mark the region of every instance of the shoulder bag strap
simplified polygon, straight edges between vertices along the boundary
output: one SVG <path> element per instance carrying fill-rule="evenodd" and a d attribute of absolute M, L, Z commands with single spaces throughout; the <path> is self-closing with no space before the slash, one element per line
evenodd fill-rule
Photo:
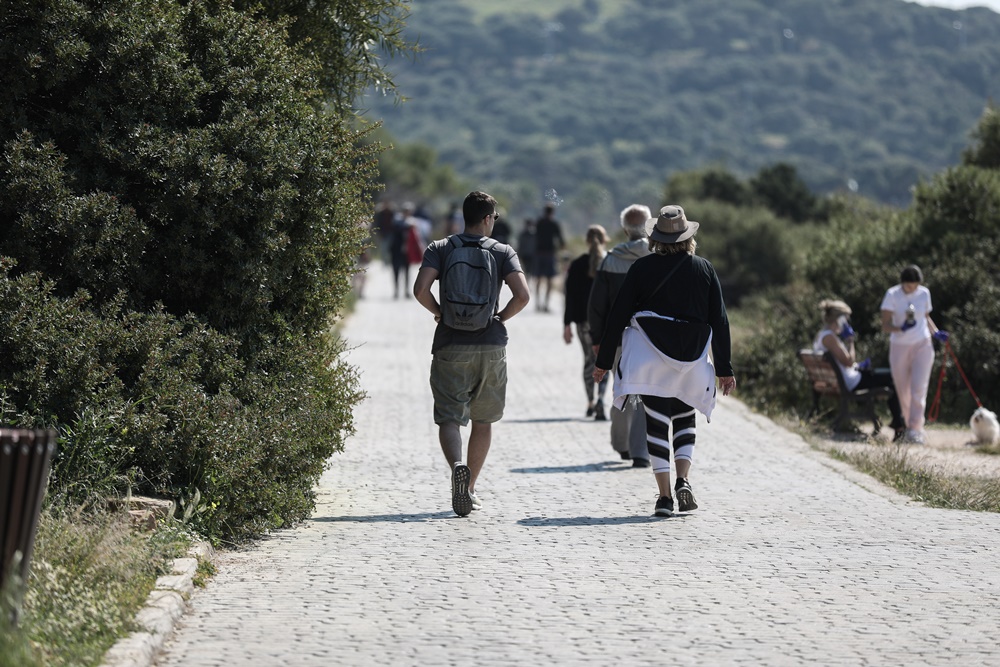
<path fill-rule="evenodd" d="M 650 295 L 650 299 L 658 293 L 659 291 L 667 282 L 672 276 L 681 266 L 684 262 L 683 258 L 671 271 L 667 274 Z M 692 256 L 688 255 L 688 259 Z"/>

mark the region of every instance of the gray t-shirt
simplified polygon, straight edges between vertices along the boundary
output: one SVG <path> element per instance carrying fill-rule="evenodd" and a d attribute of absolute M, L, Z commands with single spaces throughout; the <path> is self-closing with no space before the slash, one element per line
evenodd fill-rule
<path fill-rule="evenodd" d="M 466 345 L 482 345 L 503 347 L 507 345 L 508 337 L 505 325 L 495 317 L 485 329 L 475 332 L 471 332 L 456 330 L 439 323 L 436 329 L 432 346 L 432 353 L 449 346 Z M 490 250 L 496 260 L 499 271 L 498 279 L 502 288 L 503 281 L 510 273 L 523 271 L 516 253 L 509 245 L 497 243 Z M 421 267 L 428 267 L 437 270 L 440 278 L 446 256 L 455 247 L 449 244 L 449 238 L 431 242 L 425 251 Z M 479 235 L 463 234 L 458 235 L 462 241 L 473 242 L 486 238 Z"/>

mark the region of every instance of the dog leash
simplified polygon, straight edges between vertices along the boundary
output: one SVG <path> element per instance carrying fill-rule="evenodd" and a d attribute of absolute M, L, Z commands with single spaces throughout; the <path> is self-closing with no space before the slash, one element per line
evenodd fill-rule
<path fill-rule="evenodd" d="M 949 341 L 944 342 L 946 354 L 943 360 L 940 372 L 935 396 L 929 409 L 927 423 L 933 423 L 937 421 L 940 411 L 941 392 L 949 357 L 954 361 L 955 365 L 976 403 L 978 407 L 982 407 L 982 403 L 974 391 L 951 346 Z"/>

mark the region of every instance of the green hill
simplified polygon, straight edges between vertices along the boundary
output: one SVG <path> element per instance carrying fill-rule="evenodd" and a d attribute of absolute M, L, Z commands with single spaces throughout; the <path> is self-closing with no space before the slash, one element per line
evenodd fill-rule
<path fill-rule="evenodd" d="M 817 193 L 849 189 L 885 203 L 907 205 L 914 183 L 956 162 L 989 98 L 1000 98 L 1000 14 L 981 8 L 955 11 L 890 0 L 622 0 L 554 0 L 538 1 L 414 0 L 406 34 L 425 49 L 414 61 L 396 60 L 391 67 L 405 103 L 372 95 L 363 100 L 370 118 L 381 119 L 398 143 L 426 142 L 475 185 L 505 195 L 515 214 L 536 212 L 545 193 L 581 215 L 604 220 L 632 200 L 658 206 L 665 178 L 676 171 L 718 164 L 747 177 L 766 165 L 787 161 Z"/>

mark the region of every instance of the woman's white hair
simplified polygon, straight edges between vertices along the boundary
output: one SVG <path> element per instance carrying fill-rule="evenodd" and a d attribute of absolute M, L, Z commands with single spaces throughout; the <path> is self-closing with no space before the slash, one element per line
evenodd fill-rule
<path fill-rule="evenodd" d="M 621 225 L 631 240 L 646 237 L 645 225 L 646 221 L 651 217 L 651 212 L 648 206 L 638 204 L 634 204 L 627 207 L 621 211 L 620 216 Z"/>

